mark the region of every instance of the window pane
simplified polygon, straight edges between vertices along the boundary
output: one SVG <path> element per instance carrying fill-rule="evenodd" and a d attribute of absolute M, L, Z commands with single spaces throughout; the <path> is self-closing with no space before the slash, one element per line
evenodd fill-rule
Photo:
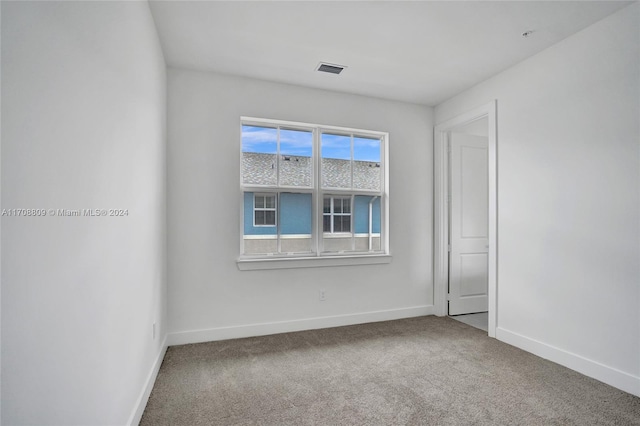
<path fill-rule="evenodd" d="M 358 251 L 379 251 L 381 246 L 381 203 L 379 197 L 365 196 L 354 196 L 354 207 L 353 222 L 354 232 L 356 236 L 355 241 L 355 249 Z M 371 208 L 371 213 L 372 221 L 370 227 L 369 220 L 369 211 Z M 371 230 L 371 236 L 369 233 Z"/>
<path fill-rule="evenodd" d="M 322 186 L 325 188 L 351 188 L 351 136 L 338 135 L 323 133 L 321 137 L 321 148 L 322 156 L 321 160 L 322 174 Z"/>
<path fill-rule="evenodd" d="M 264 199 L 264 207 L 267 208 L 271 209 L 275 208 L 275 196 L 265 196 Z"/>
<path fill-rule="evenodd" d="M 334 208 L 333 213 L 342 213 L 343 209 L 342 208 L 342 199 L 340 198 L 334 198 L 334 205 L 333 203 Z"/>
<path fill-rule="evenodd" d="M 334 233 L 338 233 L 343 232 L 341 218 L 340 216 L 334 216 Z"/>
<path fill-rule="evenodd" d="M 264 208 L 265 204 L 265 197 L 263 196 L 256 195 L 255 198 L 255 207 L 258 208 Z"/>
<path fill-rule="evenodd" d="M 380 190 L 381 171 L 380 162 L 380 154 L 381 146 L 380 139 L 374 139 L 359 137 L 354 137 L 353 187 L 357 189 L 361 189 Z"/>
<path fill-rule="evenodd" d="M 277 145 L 277 129 L 273 128 L 243 125 L 242 128 L 242 154 L 243 184 L 272 185 L 277 185 L 277 167 L 276 163 Z"/>
<path fill-rule="evenodd" d="M 352 235 L 350 232 L 350 215 L 334 215 L 331 217 L 333 221 L 333 231 L 331 234 L 327 226 L 329 216 L 324 216 L 324 227 L 325 232 L 322 237 L 324 252 L 348 252 L 353 251 L 353 240 Z"/>
<path fill-rule="evenodd" d="M 375 162 L 378 163 L 380 162 L 380 139 L 367 138 L 354 136 L 354 160 L 359 161 Z"/>
<path fill-rule="evenodd" d="M 350 213 L 351 211 L 351 202 L 350 198 L 346 198 L 342 199 L 342 209 L 343 213 Z"/>
<path fill-rule="evenodd" d="M 266 225 L 275 225 L 276 223 L 276 212 L 274 211 L 266 211 L 264 212 L 265 216 L 264 223 Z"/>
<path fill-rule="evenodd" d="M 329 197 L 325 197 L 323 201 L 323 213 L 330 213 L 331 211 L 331 198 Z"/>
<path fill-rule="evenodd" d="M 244 192 L 244 233 L 243 238 L 244 254 L 270 254 L 313 253 L 312 236 L 312 193 L 288 193 L 284 192 L 277 195 L 256 194 L 249 192 Z M 262 208 L 254 207 L 255 200 L 266 200 L 266 205 L 274 208 Z"/>
<path fill-rule="evenodd" d="M 313 139 L 313 132 L 307 131 L 280 129 L 279 184 L 285 186 L 297 186 L 310 187 L 312 183 L 313 163 L 312 159 Z"/>
<path fill-rule="evenodd" d="M 340 223 L 340 232 L 350 232 L 351 229 L 350 225 L 351 217 L 349 216 L 339 216 L 337 218 Z"/>
<path fill-rule="evenodd" d="M 244 233 L 243 238 L 244 254 L 273 254 L 277 252 L 277 226 L 266 226 L 266 214 L 265 210 L 256 210 L 254 207 L 254 194 L 251 192 L 244 192 Z M 265 195 L 256 195 L 255 199 L 260 199 L 264 200 Z"/>
<path fill-rule="evenodd" d="M 281 253 L 307 253 L 312 252 L 312 194 L 294 193 L 281 193 L 279 206 L 280 210 L 280 249 Z"/>
<path fill-rule="evenodd" d="M 323 214 L 323 248 L 324 252 L 349 252 L 354 250 L 354 240 L 352 232 L 351 197 L 339 196 L 325 198 L 325 206 L 328 200 L 333 199 L 333 211 L 329 214 Z M 330 226 L 333 225 L 333 230 Z"/>

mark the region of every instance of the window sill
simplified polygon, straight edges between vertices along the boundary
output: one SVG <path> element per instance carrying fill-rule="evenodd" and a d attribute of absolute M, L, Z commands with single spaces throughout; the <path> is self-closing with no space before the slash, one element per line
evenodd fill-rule
<path fill-rule="evenodd" d="M 362 255 L 351 255 L 331 256 L 313 257 L 279 258 L 267 259 L 263 258 L 257 259 L 245 258 L 241 258 L 237 260 L 238 269 L 242 271 L 251 270 L 262 270 L 287 269 L 321 267 L 346 266 L 382 264 L 389 264 L 392 260 L 392 255 L 388 254 L 364 254 Z"/>

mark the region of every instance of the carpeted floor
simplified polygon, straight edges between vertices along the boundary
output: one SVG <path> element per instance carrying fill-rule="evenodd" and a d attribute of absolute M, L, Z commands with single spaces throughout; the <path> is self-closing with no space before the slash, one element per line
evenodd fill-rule
<path fill-rule="evenodd" d="M 640 425 L 640 399 L 568 369 L 487 337 L 485 332 L 449 318 L 431 316 L 393 321 L 234 340 L 169 347 L 142 419 L 141 425 L 531 425 Z"/>

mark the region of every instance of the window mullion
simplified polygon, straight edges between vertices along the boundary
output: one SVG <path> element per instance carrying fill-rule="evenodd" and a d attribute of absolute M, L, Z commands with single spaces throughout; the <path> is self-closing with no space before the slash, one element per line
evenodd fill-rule
<path fill-rule="evenodd" d="M 353 134 L 351 134 L 350 139 L 350 160 L 351 182 L 350 189 L 353 190 L 354 188 L 354 138 Z"/>
<path fill-rule="evenodd" d="M 315 180 L 314 185 L 314 191 L 315 207 L 313 210 L 313 221 L 315 225 L 313 235 L 316 256 L 320 256 L 320 255 L 324 248 L 323 238 L 322 240 L 324 222 L 323 207 L 323 199 L 324 195 L 321 189 L 322 188 L 321 167 L 321 142 L 320 144 L 321 133 L 317 128 L 314 131 L 312 155 L 313 155 L 314 171 L 315 171 L 314 176 Z"/>
<path fill-rule="evenodd" d="M 329 213 L 330 223 L 330 233 L 334 233 L 335 214 L 334 199 L 332 196 L 330 199 L 330 209 Z"/>
<path fill-rule="evenodd" d="M 352 194 L 349 199 L 350 205 L 349 222 L 350 226 L 351 238 L 351 250 L 355 252 L 355 231 L 354 210 L 354 204 L 355 200 L 353 199 L 355 198 Z"/>
<path fill-rule="evenodd" d="M 280 126 L 277 127 L 276 138 L 276 156 L 275 160 L 276 172 L 276 186 L 279 187 L 280 185 L 280 160 L 281 156 L 280 151 Z"/>
<path fill-rule="evenodd" d="M 354 186 L 354 170 L 355 166 L 354 155 L 354 136 L 355 135 L 351 134 L 350 143 L 351 157 L 350 161 L 351 179 L 351 193 L 349 197 L 350 209 L 350 213 L 349 222 L 351 235 L 350 242 L 351 250 L 355 252 L 355 233 L 353 217 L 353 212 L 354 204 L 353 202 L 354 198 L 353 194 Z"/>

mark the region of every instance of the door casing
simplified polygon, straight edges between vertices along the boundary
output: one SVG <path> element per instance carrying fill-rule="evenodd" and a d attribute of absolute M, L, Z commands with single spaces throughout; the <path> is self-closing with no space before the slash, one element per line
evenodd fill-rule
<path fill-rule="evenodd" d="M 434 286 L 434 304 L 436 316 L 447 316 L 447 300 L 449 273 L 449 258 L 448 254 L 449 238 L 449 167 L 447 148 L 448 133 L 467 124 L 486 117 L 488 121 L 488 224 L 489 241 L 488 264 L 488 333 L 489 337 L 495 337 L 498 320 L 498 314 L 497 238 L 497 101 L 495 100 L 437 125 L 434 129 L 434 272 L 433 280 Z"/>

